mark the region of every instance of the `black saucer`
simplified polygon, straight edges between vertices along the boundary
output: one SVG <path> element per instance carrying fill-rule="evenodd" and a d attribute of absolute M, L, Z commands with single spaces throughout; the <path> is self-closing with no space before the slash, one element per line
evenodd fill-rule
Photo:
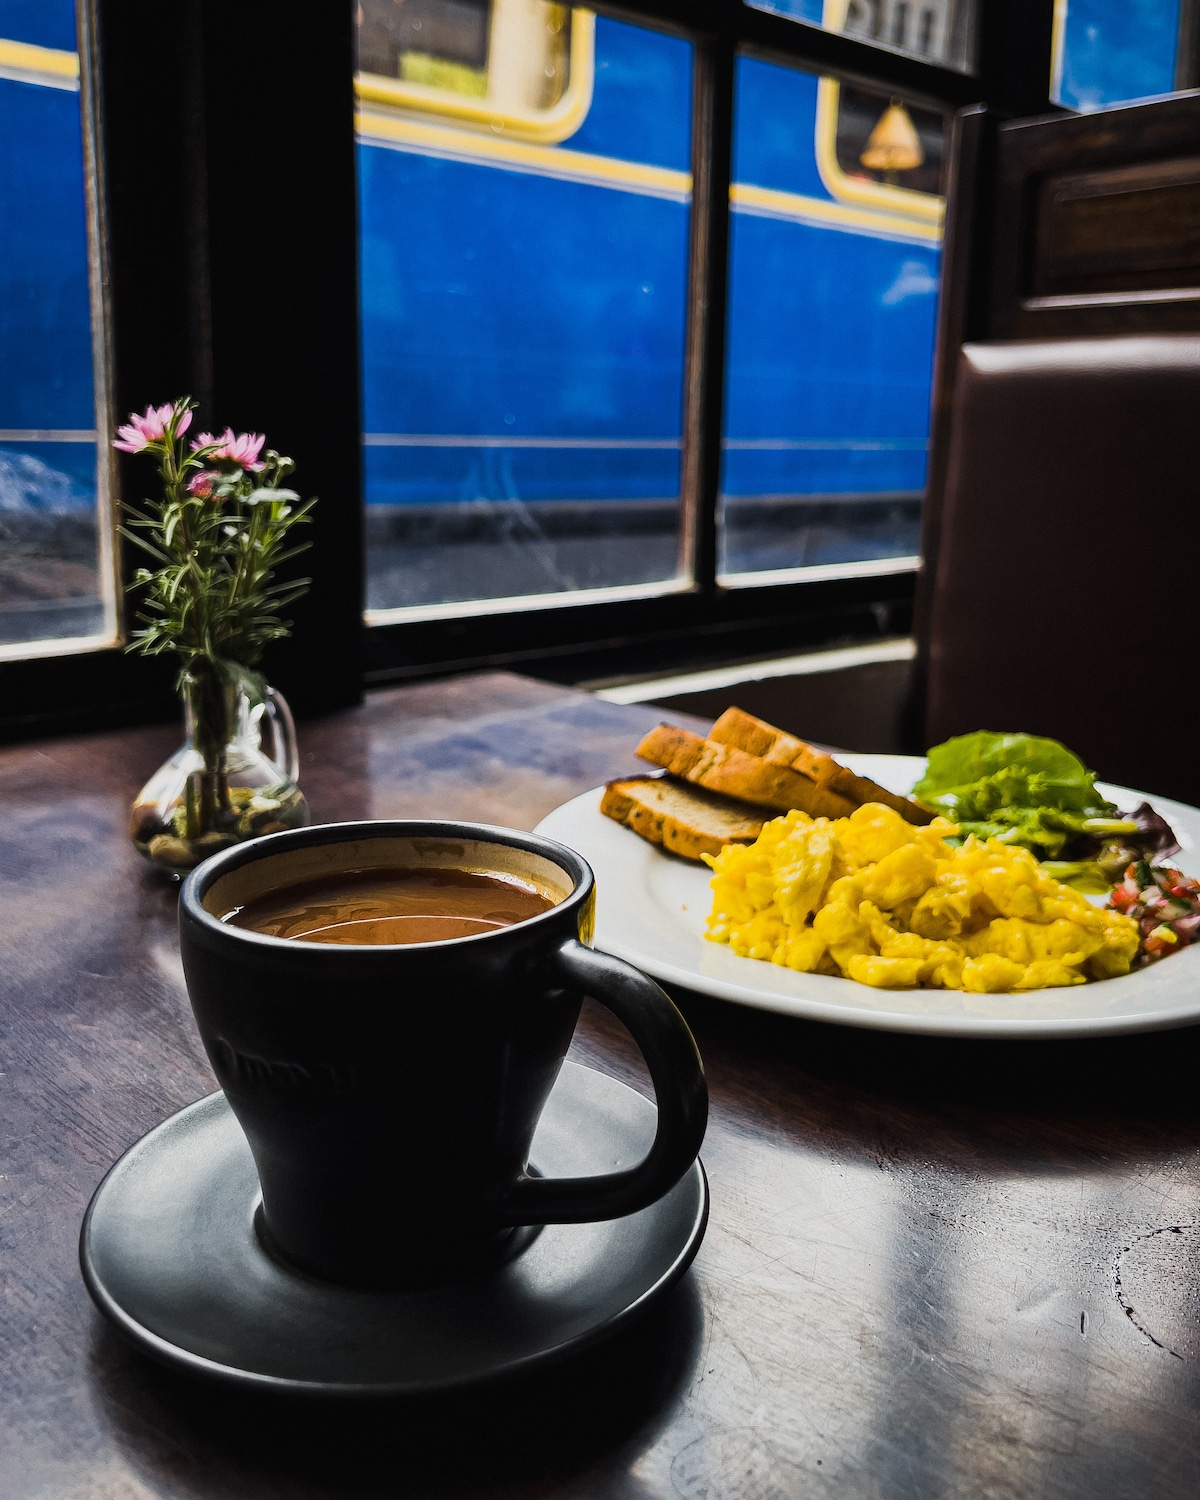
<path fill-rule="evenodd" d="M 567 1355 L 614 1332 L 675 1282 L 691 1263 L 704 1232 L 708 1210 L 707 1182 L 698 1160 L 673 1191 L 647 1209 L 614 1221 L 544 1228 L 511 1260 L 472 1280 L 421 1291 L 378 1293 L 344 1289 L 287 1271 L 262 1249 L 253 1224 L 260 1188 L 248 1145 L 222 1093 L 197 1101 L 153 1130 L 126 1153 L 101 1183 L 84 1218 L 80 1248 L 84 1280 L 98 1307 L 133 1344 L 161 1361 L 239 1385 L 346 1396 L 420 1393 L 460 1388 L 524 1371 Z M 544 1111 L 533 1146 L 533 1160 L 544 1175 L 582 1175 L 631 1165 L 643 1156 L 655 1129 L 655 1107 L 637 1092 L 597 1072 L 567 1062 Z"/>

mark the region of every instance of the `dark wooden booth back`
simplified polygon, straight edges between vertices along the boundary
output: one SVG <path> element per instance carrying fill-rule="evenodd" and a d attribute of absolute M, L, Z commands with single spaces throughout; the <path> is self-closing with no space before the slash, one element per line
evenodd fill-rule
<path fill-rule="evenodd" d="M 1062 739 L 1107 779 L 1200 803 L 1200 673 L 1197 656 L 1200 561 L 1200 92 L 1090 115 L 1001 122 L 982 109 L 964 111 L 956 121 L 918 633 L 925 744 L 979 728 L 1025 730 Z"/>

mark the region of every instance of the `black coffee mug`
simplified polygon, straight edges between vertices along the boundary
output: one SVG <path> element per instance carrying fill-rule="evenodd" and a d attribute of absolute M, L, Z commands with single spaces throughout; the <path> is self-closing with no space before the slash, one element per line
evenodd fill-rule
<path fill-rule="evenodd" d="M 182 886 L 180 914 L 182 956 L 188 988 L 204 1046 L 256 1160 L 262 1191 L 258 1230 L 270 1250 L 305 1273 L 353 1286 L 395 1286 L 453 1278 L 512 1252 L 513 1226 L 593 1221 L 626 1215 L 656 1201 L 683 1176 L 697 1156 L 708 1116 L 702 1063 L 687 1025 L 663 990 L 629 964 L 590 948 L 596 894 L 591 870 L 578 853 L 537 835 L 467 823 L 399 821 L 315 826 L 228 848 L 196 868 Z M 531 919 L 477 935 L 425 944 L 352 946 L 280 939 L 220 919 L 260 895 L 304 881 L 362 868 L 445 868 L 516 876 L 557 903 Z M 585 992 L 605 1005 L 627 1026 L 646 1058 L 657 1098 L 659 1127 L 647 1157 L 634 1168 L 588 1178 L 542 1179 L 527 1159 L 536 1125 L 564 1058 Z"/>

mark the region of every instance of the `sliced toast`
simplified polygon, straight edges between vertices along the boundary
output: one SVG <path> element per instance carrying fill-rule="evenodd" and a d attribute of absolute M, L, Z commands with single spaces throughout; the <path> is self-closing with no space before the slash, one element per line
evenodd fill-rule
<path fill-rule="evenodd" d="M 636 749 L 638 756 L 708 791 L 780 812 L 799 809 L 814 817 L 836 818 L 850 815 L 858 803 L 833 790 L 819 786 L 812 778 L 788 765 L 775 764 L 759 756 L 667 724 L 661 724 L 647 734 Z"/>
<path fill-rule="evenodd" d="M 758 837 L 767 815 L 764 810 L 665 777 L 652 775 L 608 782 L 601 804 L 601 812 L 632 829 L 645 839 L 687 859 L 698 861 L 703 853 L 715 855 L 729 843 L 751 843 Z"/>
<path fill-rule="evenodd" d="M 848 799 L 855 805 L 878 801 L 893 809 L 913 825 L 927 825 L 935 815 L 910 799 L 894 793 L 865 777 L 859 776 L 840 764 L 831 756 L 737 708 L 730 708 L 721 715 L 710 731 L 710 739 L 729 748 L 756 756 L 771 765 L 788 767 L 810 779 L 822 790 Z"/>

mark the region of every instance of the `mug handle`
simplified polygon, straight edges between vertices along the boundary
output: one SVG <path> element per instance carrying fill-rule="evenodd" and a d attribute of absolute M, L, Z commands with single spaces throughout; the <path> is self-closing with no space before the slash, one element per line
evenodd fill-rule
<path fill-rule="evenodd" d="M 658 1118 L 656 1135 L 647 1156 L 635 1167 L 612 1173 L 572 1178 L 523 1177 L 510 1187 L 501 1203 L 501 1220 L 511 1225 L 589 1222 L 625 1216 L 656 1202 L 681 1179 L 697 1157 L 707 1124 L 708 1096 L 701 1057 L 685 1020 L 665 992 L 630 963 L 594 950 L 572 937 L 549 957 L 550 976 L 566 988 L 584 992 L 606 1006 L 629 1029 L 647 1064 L 656 1095 Z"/>

